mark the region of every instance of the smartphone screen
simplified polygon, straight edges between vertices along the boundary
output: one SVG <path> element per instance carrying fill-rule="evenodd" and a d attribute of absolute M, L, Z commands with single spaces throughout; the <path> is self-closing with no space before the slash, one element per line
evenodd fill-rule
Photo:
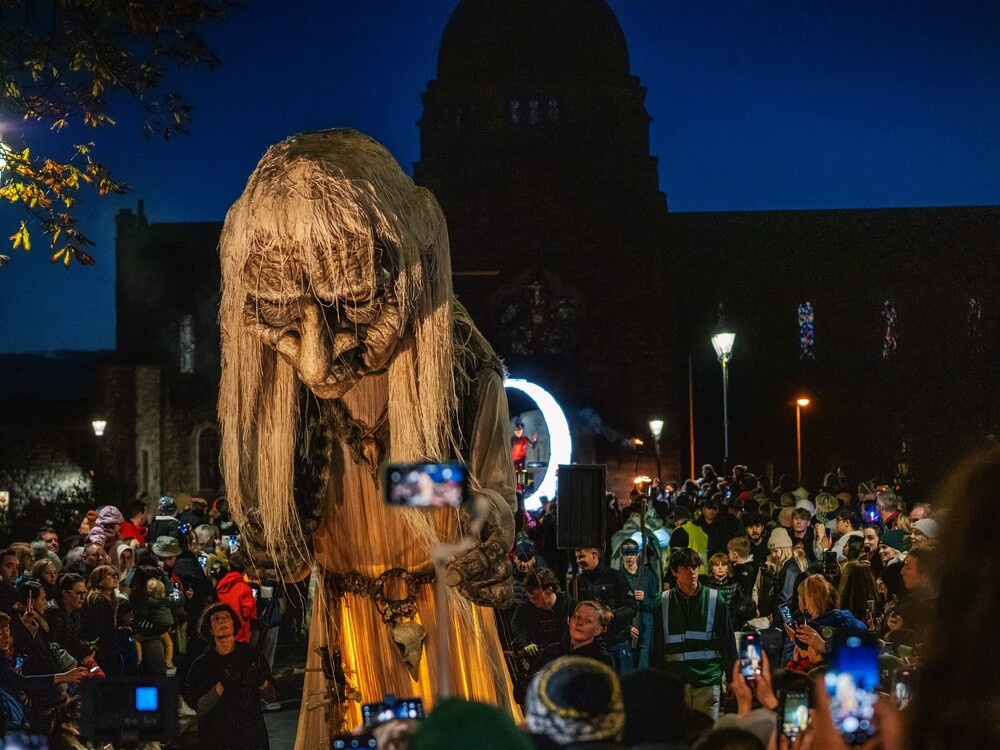
<path fill-rule="evenodd" d="M 237 536 L 229 536 L 229 552 L 235 552 L 238 548 L 239 544 Z"/>
<path fill-rule="evenodd" d="M 779 604 L 779 613 L 784 624 L 788 627 L 792 628 L 794 627 L 793 620 L 789 606 L 786 604 Z"/>
<path fill-rule="evenodd" d="M 783 700 L 781 718 L 781 731 L 784 736 L 793 738 L 807 729 L 809 717 L 809 692 L 802 690 L 786 690 L 783 694 Z"/>
<path fill-rule="evenodd" d="M 387 700 L 362 705 L 362 718 L 365 726 L 374 726 L 393 719 L 424 719 L 424 712 L 421 698 L 408 698 L 396 699 L 391 696 L 387 696 Z"/>
<path fill-rule="evenodd" d="M 425 508 L 442 507 L 458 507 L 465 500 L 468 480 L 466 466 L 457 462 L 443 464 L 427 463 L 401 464 L 390 464 L 385 468 L 384 500 L 387 505 L 395 506 Z"/>
<path fill-rule="evenodd" d="M 199 555 L 198 560 L 199 566 L 203 569 L 205 569 L 208 563 L 208 555 Z"/>
<path fill-rule="evenodd" d="M 752 632 L 736 632 L 740 673 L 746 680 L 754 680 L 761 672 L 761 660 L 762 662 L 759 634 Z"/>
<path fill-rule="evenodd" d="M 833 550 L 824 551 L 824 567 L 823 571 L 824 575 L 832 576 L 836 576 L 838 572 L 837 557 L 837 552 Z"/>
<path fill-rule="evenodd" d="M 830 702 L 831 717 L 835 728 L 839 731 L 849 745 L 861 745 L 877 731 L 874 722 L 874 708 L 879 684 L 878 651 L 876 643 L 870 639 L 852 636 L 833 650 L 830 663 L 831 667 L 824 679 Z"/>
<path fill-rule="evenodd" d="M 893 685 L 893 694 L 898 706 L 901 710 L 906 708 L 912 696 L 913 692 L 914 673 L 911 668 L 904 667 L 896 670 L 894 674 Z"/>

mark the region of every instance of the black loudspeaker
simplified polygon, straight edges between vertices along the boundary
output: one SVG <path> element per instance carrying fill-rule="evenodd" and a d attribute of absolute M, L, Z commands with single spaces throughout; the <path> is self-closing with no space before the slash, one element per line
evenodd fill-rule
<path fill-rule="evenodd" d="M 558 469 L 557 484 L 558 513 L 557 520 L 557 548 L 562 549 L 596 548 L 603 550 L 605 546 L 605 515 L 606 465 L 560 465 Z"/>

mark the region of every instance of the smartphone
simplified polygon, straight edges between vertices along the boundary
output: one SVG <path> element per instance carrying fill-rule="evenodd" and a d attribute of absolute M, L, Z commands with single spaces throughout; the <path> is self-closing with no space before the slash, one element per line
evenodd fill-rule
<path fill-rule="evenodd" d="M 209 557 L 203 554 L 198 556 L 198 562 L 200 567 L 204 570 L 207 568 Z"/>
<path fill-rule="evenodd" d="M 468 493 L 468 473 L 465 465 L 459 462 L 441 463 L 388 464 L 384 470 L 384 502 L 391 506 L 424 508 L 445 507 L 459 507 L 465 500 Z"/>
<path fill-rule="evenodd" d="M 759 634 L 755 632 L 737 632 L 736 635 L 738 651 L 739 669 L 741 675 L 748 681 L 753 681 L 761 674 L 762 654 Z"/>
<path fill-rule="evenodd" d="M 823 563 L 823 575 L 834 577 L 839 573 L 837 559 L 837 552 L 833 550 L 828 550 L 824 552 Z"/>
<path fill-rule="evenodd" d="M 239 547 L 239 542 L 238 537 L 234 535 L 229 537 L 229 544 L 228 544 L 230 552 L 235 552 Z"/>
<path fill-rule="evenodd" d="M 95 665 L 95 666 L 90 668 L 89 671 L 90 674 L 94 674 L 100 669 L 99 665 Z"/>
<path fill-rule="evenodd" d="M 849 745 L 861 745 L 876 733 L 874 710 L 879 684 L 878 649 L 876 642 L 869 637 L 851 636 L 833 650 L 830 661 L 830 668 L 823 679 L 830 699 L 831 717 L 835 728 Z"/>
<path fill-rule="evenodd" d="M 794 621 L 789 607 L 787 603 L 783 603 L 778 606 L 780 616 L 785 626 L 794 629 Z"/>
<path fill-rule="evenodd" d="M 898 706 L 901 710 L 907 707 L 913 693 L 914 678 L 915 676 L 913 668 L 907 667 L 897 668 L 894 674 L 893 681 L 893 694 Z"/>
<path fill-rule="evenodd" d="M 809 690 L 782 690 L 781 695 L 779 714 L 779 729 L 784 736 L 793 739 L 808 728 L 809 716 Z"/>

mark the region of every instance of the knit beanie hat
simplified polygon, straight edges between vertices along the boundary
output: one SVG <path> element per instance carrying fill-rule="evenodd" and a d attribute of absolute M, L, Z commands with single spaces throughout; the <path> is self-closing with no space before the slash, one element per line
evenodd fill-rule
<path fill-rule="evenodd" d="M 108 505 L 100 509 L 97 516 L 97 524 L 106 527 L 117 524 L 122 524 L 125 520 L 122 514 L 118 508 L 112 505 Z"/>
<path fill-rule="evenodd" d="M 427 717 L 421 723 L 420 728 L 409 743 L 410 750 L 438 750 L 443 747 L 452 750 L 532 750 L 531 742 L 515 725 L 510 715 L 492 706 L 477 702 L 458 699 L 448 699 L 437 704 Z"/>
<path fill-rule="evenodd" d="M 584 657 L 566 656 L 555 660 L 544 667 L 532 680 L 528 688 L 525 705 L 525 717 L 530 733 L 544 736 L 558 745 L 600 741 L 617 741 L 621 737 L 624 725 L 624 713 L 619 682 L 613 670 L 602 663 Z"/>
<path fill-rule="evenodd" d="M 905 535 L 903 531 L 896 529 L 887 531 L 879 538 L 879 543 L 887 546 L 901 552 L 906 550 L 905 539 Z"/>
<path fill-rule="evenodd" d="M 173 498 L 168 496 L 164 496 L 159 499 L 157 510 L 157 515 L 164 516 L 172 516 L 176 514 L 177 510 L 177 505 Z"/>
<path fill-rule="evenodd" d="M 801 509 L 803 508 L 809 511 L 811 517 L 816 515 L 816 508 L 812 502 L 807 499 L 799 499 L 795 505 L 795 509 Z"/>
<path fill-rule="evenodd" d="M 769 550 L 777 548 L 785 547 L 792 548 L 792 541 L 786 529 L 780 526 L 771 531 L 767 546 Z"/>
<path fill-rule="evenodd" d="M 101 526 L 98 525 L 91 529 L 85 540 L 86 544 L 97 544 L 106 548 L 111 540 L 111 538 L 107 530 Z"/>
<path fill-rule="evenodd" d="M 938 526 L 937 521 L 931 518 L 922 518 L 913 523 L 912 528 L 930 539 L 935 539 L 938 534 Z"/>

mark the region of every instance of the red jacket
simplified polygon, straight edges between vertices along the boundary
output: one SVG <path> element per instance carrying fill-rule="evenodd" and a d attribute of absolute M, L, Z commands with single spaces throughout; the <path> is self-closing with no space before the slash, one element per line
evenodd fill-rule
<path fill-rule="evenodd" d="M 123 540 L 136 539 L 141 547 L 146 545 L 146 537 L 147 527 L 143 527 L 137 526 L 127 519 L 121 526 L 119 532 Z"/>
<path fill-rule="evenodd" d="M 251 621 L 256 618 L 256 604 L 252 589 L 244 580 L 241 574 L 236 572 L 230 572 L 221 579 L 216 587 L 219 600 L 229 605 L 241 619 L 241 625 L 234 636 L 237 642 L 249 643 L 251 636 Z"/>

